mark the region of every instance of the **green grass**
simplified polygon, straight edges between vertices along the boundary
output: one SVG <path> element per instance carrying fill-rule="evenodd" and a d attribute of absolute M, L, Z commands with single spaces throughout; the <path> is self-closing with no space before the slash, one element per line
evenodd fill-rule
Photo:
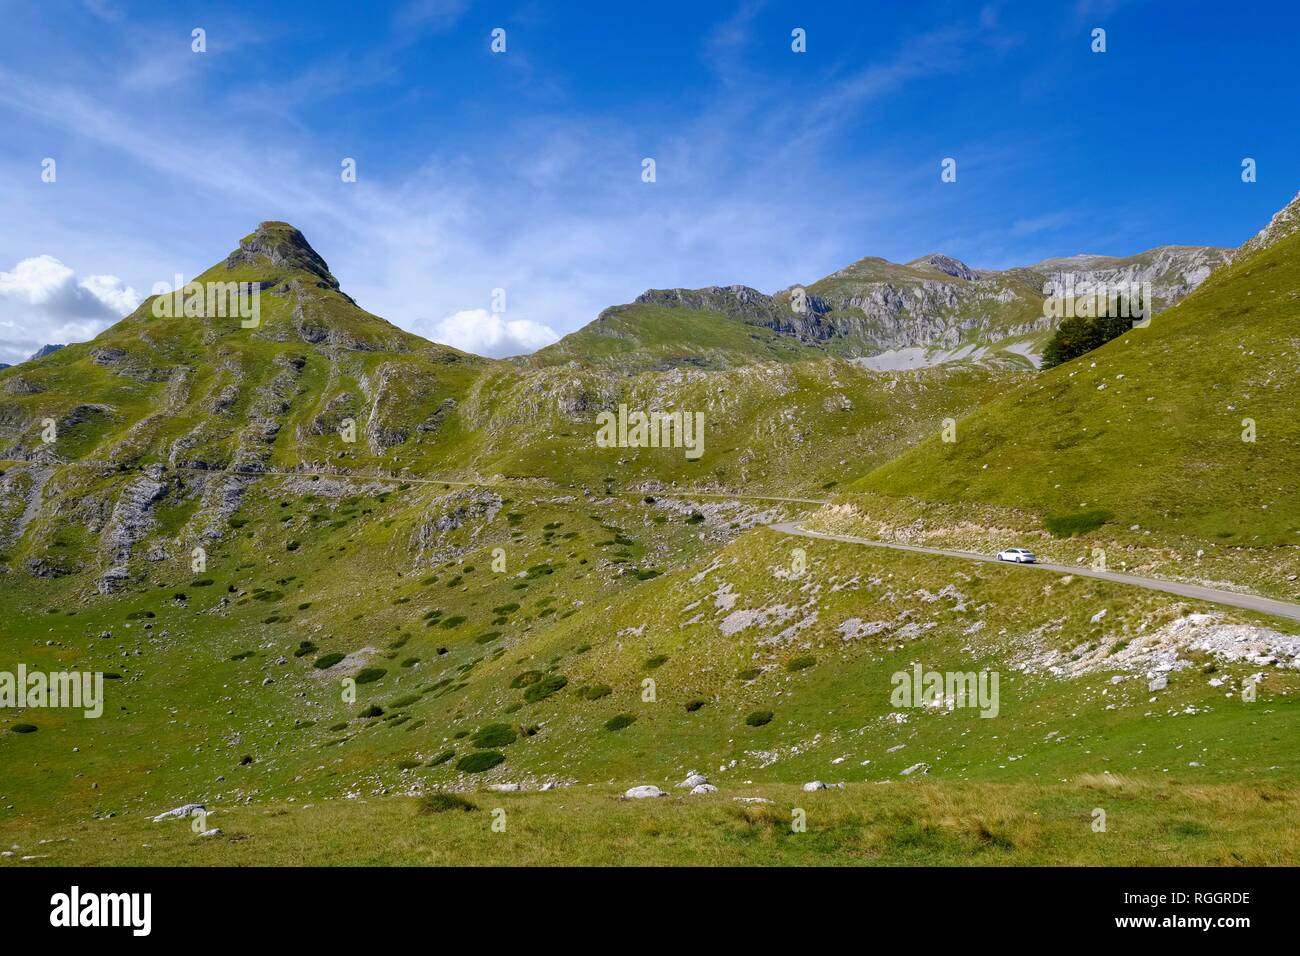
<path fill-rule="evenodd" d="M 1232 267 L 1255 294 L 1234 304 L 1217 280 L 1151 327 L 1147 356 L 1117 341 L 1097 351 L 1098 370 L 1064 367 L 1007 390 L 1025 375 L 965 367 L 882 375 L 729 320 L 709 320 L 680 351 L 669 347 L 685 309 L 642 314 L 632 332 L 660 340 L 617 341 L 594 363 L 486 362 L 426 344 L 357 309 L 307 270 L 304 306 L 270 295 L 260 334 L 211 320 L 159 325 L 140 316 L 18 372 L 46 391 L 0 395 L 0 438 L 31 452 L 30 418 L 47 405 L 57 418 L 89 400 L 110 407 L 69 428 L 56 452 L 114 465 L 52 464 L 53 500 L 5 550 L 0 651 L 37 669 L 91 668 L 115 673 L 100 720 L 63 709 L 0 713 L 0 843 L 50 846 L 49 862 L 572 862 L 792 863 L 1295 862 L 1295 839 L 1279 822 L 1295 811 L 1300 674 L 1190 651 L 1161 693 L 1116 661 L 1163 627 L 1211 606 L 1114 584 L 789 537 L 750 524 L 800 514 L 803 506 L 687 497 L 685 487 L 816 494 L 870 474 L 811 520 L 875 535 L 900 527 L 919 538 L 1023 535 L 1043 557 L 1076 562 L 1104 543 L 1112 565 L 1153 555 L 1187 575 L 1243 566 L 1284 590 L 1296 507 L 1280 445 L 1227 452 L 1194 430 L 1220 421 L 1253 367 L 1262 441 L 1294 447 L 1289 383 L 1276 364 L 1292 263 L 1264 256 Z M 675 402 L 707 412 L 706 458 L 691 463 L 676 449 L 593 449 L 593 396 L 646 407 L 662 398 L 665 366 L 697 369 L 673 378 Z M 98 594 L 104 544 L 69 512 L 112 515 L 126 485 L 175 449 L 214 468 L 170 467 L 117 593 Z M 1000 714 L 892 707 L 891 678 L 918 663 L 938 671 L 995 669 L 1001 676 Z M 421 813 L 418 801 L 381 793 L 463 793 L 498 782 L 567 783 L 558 794 L 493 794 L 510 812 L 507 834 L 492 834 L 485 813 Z M 674 785 L 690 767 L 710 768 L 722 794 L 631 805 L 617 796 L 636 783 Z M 218 808 L 225 837 L 211 843 L 149 820 L 167 808 L 197 800 Z M 32 461 L 7 463 L 0 517 L 12 529 L 44 471 Z M 1186 350 L 1188 336 L 1217 342 L 1222 379 L 1195 360 L 1190 385 L 1156 380 Z M 1002 391 L 1007 393 L 959 424 L 956 446 L 935 449 L 923 437 Z M 345 408 L 373 423 L 356 445 L 343 448 L 332 429 Z M 1025 663 L 1049 656 L 1060 666 L 1096 654 L 1102 664 L 1072 679 Z M 327 354 L 298 335 L 303 320 L 348 346 Z M 1298 633 L 1300 627 L 1233 610 L 1223 620 Z M 125 350 L 128 375 L 93 360 L 101 345 Z M 1106 843 L 1086 826 L 1097 804 L 1115 821 Z M 786 833 L 793 807 L 809 810 L 809 834 Z M 887 463 L 917 442 L 914 475 Z M 847 783 L 845 791 L 802 794 L 810 779 Z M 246 265 L 232 276 L 281 280 L 280 272 Z M 1265 673 L 1256 703 L 1239 693 L 1254 672 Z M 236 460 L 288 474 L 233 475 Z M 1142 434 L 1156 449 L 1113 459 Z M 1165 428 L 1191 447 L 1184 472 Z M 280 427 L 265 440 L 249 429 L 262 417 Z M 205 568 L 196 571 L 189 548 L 205 540 Z M 931 766 L 924 780 L 900 772 L 921 761 Z M 764 795 L 774 804 L 736 804 L 735 795 Z M 1157 389 L 1159 415 L 1137 401 Z"/>
<path fill-rule="evenodd" d="M 1285 579 L 1300 568 L 1300 485 L 1291 479 L 1299 466 L 1300 424 L 1293 412 L 1298 400 L 1292 349 L 1283 331 L 1293 326 L 1294 298 L 1300 291 L 1300 233 L 1220 269 L 1183 302 L 1087 355 L 1039 375 L 959 420 L 954 442 L 944 442 L 938 430 L 913 450 L 873 470 L 847 489 L 849 503 L 859 491 L 898 501 L 899 507 L 883 506 L 902 523 L 951 516 L 951 523 L 983 521 L 1026 532 L 1045 527 L 1055 535 L 1082 535 L 1110 551 L 1136 547 L 1173 573 L 1173 558 L 1202 551 L 1205 576 L 1266 587 L 1273 593 L 1296 593 Z"/>
<path fill-rule="evenodd" d="M 662 800 L 622 801 L 613 790 L 494 794 L 492 800 L 508 812 L 504 833 L 465 796 L 447 793 L 356 801 L 325 801 L 307 808 L 292 804 L 218 806 L 213 819 L 224 831 L 218 839 L 197 839 L 183 821 L 155 824 L 142 815 L 68 822 L 58 828 L 1 826 L 4 842 L 41 854 L 33 864 L 0 859 L 0 866 L 188 865 L 623 866 L 703 865 L 904 866 L 1295 866 L 1300 863 L 1300 843 L 1291 822 L 1300 810 L 1300 792 L 1268 785 L 1179 786 L 1163 780 L 1083 778 L 1063 783 L 979 784 L 925 781 L 889 786 L 861 785 L 809 794 L 792 785 L 742 786 L 734 793 L 771 800 L 768 804 L 738 804 L 725 792 L 706 797 L 673 796 Z M 1106 809 L 1107 832 L 1092 831 L 1093 809 Z M 806 832 L 791 829 L 796 807 L 805 813 Z M 36 849 L 37 839 L 48 835 L 56 841 Z"/>

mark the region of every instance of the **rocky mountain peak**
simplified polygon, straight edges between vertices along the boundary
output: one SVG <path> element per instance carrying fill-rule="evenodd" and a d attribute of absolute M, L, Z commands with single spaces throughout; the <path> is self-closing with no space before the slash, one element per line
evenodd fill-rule
<path fill-rule="evenodd" d="M 30 356 L 28 361 L 34 361 L 54 353 L 66 347 L 64 344 L 46 344 Z"/>
<path fill-rule="evenodd" d="M 288 223 L 277 221 L 263 221 L 254 232 L 241 240 L 240 247 L 229 255 L 225 261 L 226 269 L 232 269 L 242 266 L 260 267 L 269 263 L 273 268 L 303 271 L 315 275 L 323 287 L 338 289 L 339 284 L 323 258 L 314 250 L 300 231 Z"/>
<path fill-rule="evenodd" d="M 959 260 L 942 254 L 932 254 L 917 259 L 910 263 L 911 266 L 928 266 L 950 276 L 970 281 L 974 281 L 980 278 L 980 274 Z"/>
<path fill-rule="evenodd" d="M 1274 215 L 1267 226 L 1241 246 L 1241 253 L 1246 254 L 1267 247 L 1300 230 L 1300 192 L 1289 203 Z"/>

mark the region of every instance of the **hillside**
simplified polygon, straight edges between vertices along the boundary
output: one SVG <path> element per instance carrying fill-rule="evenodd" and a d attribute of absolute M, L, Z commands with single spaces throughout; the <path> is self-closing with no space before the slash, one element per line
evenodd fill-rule
<path fill-rule="evenodd" d="M 1155 311 L 1163 310 L 1183 298 L 1229 258 L 1230 250 L 1171 245 L 1126 258 L 1079 256 L 1001 271 L 978 271 L 946 255 L 933 254 L 903 265 L 869 256 L 813 283 L 768 295 L 744 286 L 648 290 L 633 303 L 605 310 L 595 321 L 523 361 L 543 366 L 574 362 L 611 366 L 630 371 L 664 370 L 676 367 L 727 368 L 759 361 L 796 361 L 833 356 L 856 361 L 872 371 L 894 371 L 954 363 L 1023 370 L 1033 367 L 1056 322 L 1045 314 L 1044 301 L 1084 283 L 1149 283 Z"/>
<path fill-rule="evenodd" d="M 1294 214 L 1295 202 L 1274 221 L 1266 243 L 1254 240 L 1178 305 L 1099 349 L 1022 384 L 958 422 L 956 442 L 945 443 L 937 435 L 847 487 L 870 496 L 855 503 L 892 524 L 910 524 L 928 511 L 935 530 L 967 523 L 1046 536 L 1054 528 L 1091 534 L 1087 540 L 1064 546 L 1071 555 L 1108 542 L 1114 555 L 1131 552 L 1181 574 L 1201 573 L 1229 580 L 1252 579 L 1255 567 L 1274 593 L 1295 595 L 1300 556 L 1300 427 L 1293 413 L 1300 399 L 1295 357 L 1300 340 L 1295 303 L 1300 297 L 1300 234 L 1275 226 Z M 1168 553 L 1140 555 L 1164 547 Z"/>
<path fill-rule="evenodd" d="M 956 517 L 1032 492 L 1069 518 L 1124 475 L 1133 508 L 1165 509 L 1160 533 L 1202 534 L 1194 511 L 1233 481 L 1265 497 L 1249 531 L 1282 549 L 1295 503 L 1270 459 L 1211 457 L 1187 472 L 1214 484 L 1170 486 L 1199 414 L 1250 401 L 1264 439 L 1296 437 L 1277 417 L 1293 396 L 1275 330 L 1300 280 L 1285 220 L 1272 241 L 1216 272 L 1184 301 L 1086 361 L 1044 373 L 970 360 L 904 372 L 866 368 L 846 332 L 854 298 L 914 281 L 959 286 L 962 308 L 1004 283 L 939 255 L 904 266 L 868 261 L 820 292 L 837 306 L 787 322 L 778 300 L 746 289 L 657 290 L 527 361 L 491 362 L 423 341 L 358 308 L 297 230 L 266 222 L 201 279 L 255 282 L 264 293 L 257 327 L 213 315 L 158 319 L 150 302 L 95 339 L 0 373 L 0 434 L 8 457 L 0 477 L 2 654 L 31 668 L 104 672 L 108 697 L 102 718 L 38 707 L 0 713 L 0 842 L 46 862 L 469 862 L 479 859 L 607 862 L 618 845 L 642 862 L 754 861 L 755 842 L 778 841 L 767 857 L 792 862 L 1155 862 L 1197 862 L 1294 863 L 1300 847 L 1270 837 L 1295 800 L 1299 626 L 1119 584 L 785 536 L 769 524 L 801 517 L 823 526 L 892 518 L 915 534 L 927 530 L 923 488 Z M 692 459 L 680 448 L 599 447 L 596 416 L 622 406 L 704 414 L 704 454 Z M 896 675 L 916 670 L 997 675 L 1000 689 L 981 711 L 944 700 L 900 706 L 891 696 Z M 451 793 L 483 809 L 507 800 L 522 833 L 565 834 L 562 850 L 550 839 L 479 846 Z M 1016 474 L 1010 443 L 1076 456 L 1049 475 Z M 1160 422 L 1178 431 L 1125 470 L 1108 456 Z M 215 813 L 216 840 L 153 816 L 194 801 Z M 1105 853 L 1085 822 L 1102 795 L 1123 824 Z M 812 809 L 817 853 L 787 839 L 791 808 Z M 620 795 L 648 783 L 681 795 L 636 809 Z M 1248 506 L 1220 501 L 1216 530 Z M 717 791 L 677 789 L 693 770 Z M 956 447 L 930 438 L 959 418 Z M 1177 358 L 1189 374 L 1162 375 Z"/>

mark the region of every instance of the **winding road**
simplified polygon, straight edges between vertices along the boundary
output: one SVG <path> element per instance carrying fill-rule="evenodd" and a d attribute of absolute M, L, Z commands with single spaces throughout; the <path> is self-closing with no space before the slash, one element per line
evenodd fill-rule
<path fill-rule="evenodd" d="M 1086 566 L 1043 563 L 1017 565 L 999 561 L 995 556 L 977 552 L 934 548 L 807 530 L 797 521 L 774 522 L 767 527 L 779 533 L 819 540 L 824 540 L 968 560 L 996 563 L 1000 565 L 1094 578 L 1294 620 L 1300 621 L 1300 605 L 1256 595 L 1155 578 L 1149 578 L 1109 571 L 1099 571 Z M 480 479 L 473 481 L 388 475 L 290 471 L 236 472 L 226 468 L 212 471 L 238 474 L 251 478 L 278 477 L 317 477 L 341 480 L 357 480 L 434 485 L 439 484 L 462 487 L 519 487 L 522 483 L 493 482 Z M 796 504 L 825 505 L 827 500 L 802 497 L 740 494 L 724 492 L 694 492 L 683 489 L 672 489 L 655 493 L 663 497 L 669 497 L 764 501 Z M 112 462 L 70 462 L 59 464 L 110 467 Z M 620 491 L 613 494 L 641 496 L 644 492 Z M 559 486 L 548 489 L 576 491 Z"/>
<path fill-rule="evenodd" d="M 930 548 L 921 546 L 880 541 L 855 536 L 824 533 L 807 530 L 798 522 L 779 522 L 768 525 L 772 530 L 789 535 L 962 559 L 995 563 L 1004 566 L 1089 577 L 1143 588 L 1300 621 L 1300 605 L 1250 594 L 1215 589 L 1197 585 L 1093 569 L 1089 567 L 1048 563 L 1012 564 L 999 561 L 995 556 L 974 552 Z"/>

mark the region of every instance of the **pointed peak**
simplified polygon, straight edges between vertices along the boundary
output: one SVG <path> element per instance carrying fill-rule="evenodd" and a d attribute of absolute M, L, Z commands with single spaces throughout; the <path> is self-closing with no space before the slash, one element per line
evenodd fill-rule
<path fill-rule="evenodd" d="M 300 231 L 289 223 L 274 220 L 261 222 L 255 231 L 241 240 L 240 247 L 229 255 L 225 261 L 225 266 L 228 270 L 243 266 L 261 267 L 268 264 L 277 269 L 301 270 L 316 276 L 322 286 L 337 289 L 339 285 L 324 259 L 314 250 Z"/>

